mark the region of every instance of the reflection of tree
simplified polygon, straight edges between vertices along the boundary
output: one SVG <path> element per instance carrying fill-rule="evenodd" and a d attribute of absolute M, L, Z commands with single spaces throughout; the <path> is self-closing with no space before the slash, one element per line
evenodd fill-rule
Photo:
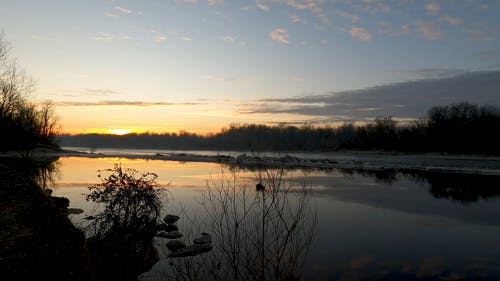
<path fill-rule="evenodd" d="M 463 203 L 475 202 L 493 197 L 500 196 L 500 189 L 498 188 L 499 176 L 472 175 L 460 174 L 430 174 L 425 177 L 431 186 L 429 191 L 434 197 L 454 200 Z"/>
<path fill-rule="evenodd" d="M 352 175 L 355 173 L 360 174 L 367 177 L 373 177 L 377 183 L 382 183 L 391 185 L 398 180 L 397 176 L 398 172 L 394 169 L 373 170 L 357 169 L 340 169 L 344 175 Z"/>
<path fill-rule="evenodd" d="M 500 191 L 498 188 L 498 184 L 500 177 L 496 176 L 452 173 L 434 173 L 415 171 L 398 171 L 393 169 L 379 170 L 369 170 L 341 169 L 342 173 L 346 175 L 360 174 L 360 175 L 374 178 L 376 182 L 391 185 L 399 180 L 399 178 L 406 177 L 410 180 L 422 184 L 430 184 L 429 191 L 431 195 L 437 198 L 453 200 L 462 203 L 469 203 L 494 197 L 500 196 Z"/>
<path fill-rule="evenodd" d="M 57 160 L 60 158 L 56 156 L 55 157 L 35 158 L 3 158 L 1 162 L 11 167 L 34 180 L 38 185 L 44 189 L 47 189 L 49 185 L 54 183 L 58 175 L 60 163 Z"/>
<path fill-rule="evenodd" d="M 257 180 L 265 187 L 264 191 L 255 191 L 255 183 L 244 182 L 235 172 L 228 174 L 222 173 L 218 179 L 210 181 L 202 203 L 207 215 L 205 222 L 214 239 L 212 252 L 200 256 L 180 259 L 171 259 L 171 267 L 166 268 L 166 275 L 175 280 L 300 280 L 303 265 L 315 232 L 316 220 L 315 212 L 311 209 L 309 193 L 304 185 L 294 187 L 284 180 L 284 169 L 265 169 L 257 173 Z"/>

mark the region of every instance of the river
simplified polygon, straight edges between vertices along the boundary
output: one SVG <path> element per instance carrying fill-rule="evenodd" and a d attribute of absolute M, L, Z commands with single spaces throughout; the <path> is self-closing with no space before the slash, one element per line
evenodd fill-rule
<path fill-rule="evenodd" d="M 430 280 L 472 280 L 481 278 L 500 279 L 500 182 L 498 177 L 486 176 L 385 172 L 358 172 L 350 170 L 327 169 L 287 170 L 283 177 L 296 186 L 306 186 L 309 191 L 310 200 L 308 207 L 317 217 L 311 244 L 307 254 L 302 272 L 302 280 Z M 157 173 L 158 182 L 166 187 L 169 193 L 165 212 L 180 214 L 179 229 L 191 228 L 193 217 L 204 217 L 204 210 L 201 204 L 210 185 L 219 180 L 221 172 L 228 174 L 234 172 L 251 187 L 262 180 L 262 172 L 238 169 L 232 170 L 221 164 L 213 163 L 113 158 L 62 157 L 57 163 L 58 171 L 53 187 L 54 195 L 67 197 L 71 200 L 70 207 L 83 209 L 85 213 L 69 216 L 77 226 L 85 223 L 84 217 L 92 213 L 93 204 L 85 200 L 88 186 L 98 183 L 97 170 L 111 168 L 117 163 L 129 168 Z M 161 262 L 149 273 L 143 276 L 144 281 L 158 279 L 163 266 L 169 265 Z"/>

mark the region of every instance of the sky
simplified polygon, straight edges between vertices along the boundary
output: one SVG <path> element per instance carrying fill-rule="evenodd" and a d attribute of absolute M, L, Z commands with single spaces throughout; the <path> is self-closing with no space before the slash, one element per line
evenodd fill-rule
<path fill-rule="evenodd" d="M 4 37 L 12 46 L 10 54 L 37 82 L 33 97 L 36 101 L 51 100 L 55 104 L 62 132 L 72 133 L 175 132 L 182 130 L 197 133 L 215 132 L 231 124 L 256 123 L 268 124 L 287 123 L 295 125 L 305 124 L 334 125 L 345 120 L 364 121 L 380 116 L 392 116 L 397 120 L 407 120 L 425 116 L 428 107 L 466 101 L 481 104 L 500 104 L 500 1 L 472 0 L 258 0 L 240 1 L 218 0 L 37 0 L 9 1 L 1 0 L 0 25 Z"/>

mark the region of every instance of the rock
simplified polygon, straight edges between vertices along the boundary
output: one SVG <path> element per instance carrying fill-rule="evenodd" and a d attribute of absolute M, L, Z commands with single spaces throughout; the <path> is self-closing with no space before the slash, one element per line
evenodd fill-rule
<path fill-rule="evenodd" d="M 58 197 L 52 196 L 49 198 L 51 198 L 54 204 L 57 208 L 61 208 L 64 209 L 68 207 L 70 202 L 68 198 L 62 197 Z"/>
<path fill-rule="evenodd" d="M 212 249 L 212 245 L 210 244 L 193 244 L 173 252 L 168 256 L 171 257 L 182 257 L 193 256 L 211 251 Z"/>
<path fill-rule="evenodd" d="M 258 183 L 256 186 L 256 191 L 263 191 L 265 190 L 265 186 L 263 185 L 261 184 L 263 183 Z"/>
<path fill-rule="evenodd" d="M 169 239 L 174 239 L 179 238 L 183 236 L 179 231 L 172 231 L 168 232 L 158 232 L 156 236 Z"/>
<path fill-rule="evenodd" d="M 53 190 L 49 188 L 45 188 L 44 190 L 46 194 L 50 196 L 53 192 Z"/>
<path fill-rule="evenodd" d="M 84 212 L 84 210 L 77 208 L 68 208 L 67 211 L 68 214 L 80 214 Z"/>
<path fill-rule="evenodd" d="M 193 242 L 196 244 L 207 244 L 212 242 L 211 236 L 207 233 L 201 233 L 202 236 L 194 239 Z"/>
<path fill-rule="evenodd" d="M 185 243 L 179 240 L 171 240 L 173 241 L 169 241 L 166 245 L 169 250 L 173 252 L 174 252 L 186 247 Z"/>
<path fill-rule="evenodd" d="M 165 219 L 163 219 L 166 224 L 172 224 L 176 222 L 180 217 L 176 215 L 168 214 L 163 218 Z"/>
<path fill-rule="evenodd" d="M 178 229 L 177 225 L 173 224 L 159 224 L 157 227 L 158 230 L 167 232 L 174 231 L 178 231 Z"/>

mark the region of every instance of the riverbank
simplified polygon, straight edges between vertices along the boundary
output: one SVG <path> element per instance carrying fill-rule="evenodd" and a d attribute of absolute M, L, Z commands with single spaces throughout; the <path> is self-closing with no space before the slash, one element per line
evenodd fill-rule
<path fill-rule="evenodd" d="M 0 242 L 0 279 L 8 280 L 94 280 L 88 265 L 89 265 L 88 257 L 84 246 L 85 240 L 83 233 L 75 228 L 68 218 L 65 210 L 57 207 L 47 194 L 30 178 L 0 163 Z"/>
<path fill-rule="evenodd" d="M 32 153 L 32 157 L 75 157 L 143 159 L 188 162 L 198 162 L 217 163 L 251 169 L 263 167 L 303 168 L 318 169 L 347 169 L 373 171 L 381 171 L 388 170 L 468 174 L 489 175 L 500 175 L 500 157 L 495 157 L 476 155 L 462 155 L 429 153 L 421 154 L 407 154 L 369 151 L 350 151 L 334 153 L 313 153 L 309 155 L 305 153 L 298 154 L 263 153 L 241 154 L 237 156 L 224 154 L 209 155 L 193 153 L 176 152 L 134 153 L 107 152 L 103 153 L 90 153 L 74 150 L 63 150 L 59 151 L 42 151 Z"/>

